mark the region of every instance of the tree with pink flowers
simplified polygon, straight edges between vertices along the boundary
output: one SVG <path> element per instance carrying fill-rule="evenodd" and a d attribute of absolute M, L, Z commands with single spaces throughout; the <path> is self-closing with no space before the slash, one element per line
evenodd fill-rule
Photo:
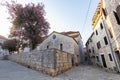
<path fill-rule="evenodd" d="M 43 36 L 47 35 L 50 28 L 49 25 L 48 21 L 45 18 L 45 14 L 46 14 L 44 9 L 44 5 L 43 3 L 39 3 L 35 5 L 34 3 L 31 3 L 23 5 L 18 3 L 14 1 L 11 1 L 11 3 L 6 2 L 4 5 L 7 7 L 8 11 L 8 12 L 10 15 L 9 20 L 10 18 L 11 23 L 13 24 L 12 29 L 14 30 L 11 30 L 10 34 L 12 37 L 16 36 L 21 37 L 22 35 L 22 39 L 28 39 L 31 46 L 31 49 L 34 49 L 37 45 L 38 44 L 42 41 L 42 36 Z"/>

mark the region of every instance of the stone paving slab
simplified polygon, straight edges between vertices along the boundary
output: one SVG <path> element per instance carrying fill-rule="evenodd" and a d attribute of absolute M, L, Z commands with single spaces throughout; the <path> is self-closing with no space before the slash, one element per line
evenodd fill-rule
<path fill-rule="evenodd" d="M 0 60 L 0 80 L 120 80 L 120 74 L 111 73 L 105 72 L 104 70 L 91 66 L 83 65 L 77 66 L 79 67 L 74 67 L 74 68 L 56 77 L 51 77 L 47 75 L 37 71 L 27 68 L 16 63 L 10 61 L 4 60 Z"/>

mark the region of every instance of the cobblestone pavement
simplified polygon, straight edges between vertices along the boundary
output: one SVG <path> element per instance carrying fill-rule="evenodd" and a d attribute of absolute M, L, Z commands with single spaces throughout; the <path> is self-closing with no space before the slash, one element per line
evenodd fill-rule
<path fill-rule="evenodd" d="M 104 71 L 104 70 L 94 67 L 85 65 L 81 65 L 77 67 L 75 67 L 68 71 L 56 77 L 51 77 L 47 75 L 37 71 L 27 68 L 16 63 L 10 61 L 4 60 L 0 60 L 0 80 L 120 80 L 120 74 L 110 73 Z"/>

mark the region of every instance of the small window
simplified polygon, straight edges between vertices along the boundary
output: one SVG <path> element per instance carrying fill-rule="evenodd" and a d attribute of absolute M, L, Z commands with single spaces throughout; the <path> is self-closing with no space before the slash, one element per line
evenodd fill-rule
<path fill-rule="evenodd" d="M 89 53 L 91 53 L 91 49 L 89 49 Z"/>
<path fill-rule="evenodd" d="M 100 41 L 98 42 L 97 43 L 97 48 L 100 49 L 101 47 Z"/>
<path fill-rule="evenodd" d="M 89 46 L 89 42 L 88 40 L 88 44 Z"/>
<path fill-rule="evenodd" d="M 111 54 L 108 54 L 109 56 L 110 61 L 113 61 Z"/>
<path fill-rule="evenodd" d="M 113 12 L 115 17 L 118 24 L 120 25 L 120 20 L 117 13 L 114 11 Z"/>
<path fill-rule="evenodd" d="M 60 50 L 63 50 L 63 44 L 60 44 Z"/>
<path fill-rule="evenodd" d="M 108 45 L 108 42 L 106 36 L 104 38 L 105 45 Z"/>
<path fill-rule="evenodd" d="M 47 49 L 49 49 L 49 45 L 47 45 Z"/>
<path fill-rule="evenodd" d="M 99 62 L 99 58 L 100 57 L 96 56 L 97 62 Z"/>
<path fill-rule="evenodd" d="M 53 35 L 53 39 L 57 38 L 56 37 L 56 35 Z"/>
<path fill-rule="evenodd" d="M 98 35 L 98 31 L 96 29 L 96 35 Z"/>
<path fill-rule="evenodd" d="M 92 51 L 94 54 L 94 47 L 92 47 Z"/>
<path fill-rule="evenodd" d="M 100 23 L 101 31 L 103 29 L 103 25 L 104 24 Z"/>
<path fill-rule="evenodd" d="M 107 15 L 107 11 L 106 8 L 102 8 L 102 11 L 106 19 Z"/>
<path fill-rule="evenodd" d="M 92 42 L 92 38 L 89 38 L 89 42 Z"/>
<path fill-rule="evenodd" d="M 118 5 L 116 9 L 117 14 L 120 21 L 120 5 Z"/>
<path fill-rule="evenodd" d="M 113 38 L 113 34 L 111 28 L 109 30 L 110 37 Z"/>

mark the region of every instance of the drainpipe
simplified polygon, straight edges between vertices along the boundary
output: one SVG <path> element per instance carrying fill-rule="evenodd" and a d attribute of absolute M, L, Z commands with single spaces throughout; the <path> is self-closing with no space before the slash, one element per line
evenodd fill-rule
<path fill-rule="evenodd" d="M 110 45 L 110 47 L 112 54 L 115 64 L 116 68 L 116 70 L 115 68 L 116 72 L 120 72 L 120 68 L 118 63 L 116 57 L 115 53 L 112 47 L 112 43 L 111 43 L 108 31 L 106 27 L 105 20 L 103 18 L 103 25 L 105 26 L 103 26 L 105 29 L 106 34 L 108 39 L 108 41 Z"/>

